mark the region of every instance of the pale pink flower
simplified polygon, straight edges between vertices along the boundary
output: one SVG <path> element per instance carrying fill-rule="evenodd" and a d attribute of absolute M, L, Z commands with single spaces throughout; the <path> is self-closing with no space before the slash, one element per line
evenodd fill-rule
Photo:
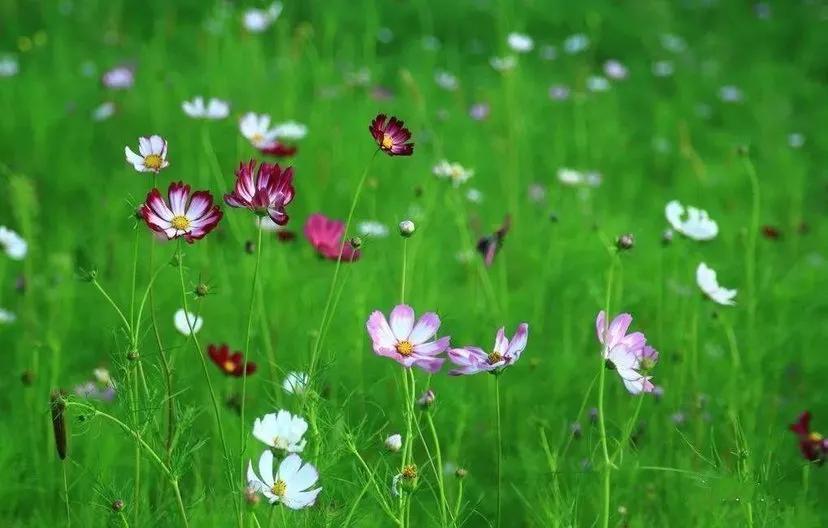
<path fill-rule="evenodd" d="M 502 327 L 498 330 L 492 352 L 488 353 L 478 347 L 467 346 L 462 348 L 451 349 L 447 352 L 449 359 L 460 368 L 450 371 L 450 375 L 462 375 L 475 374 L 481 372 L 492 372 L 497 373 L 517 362 L 522 353 L 526 347 L 528 338 L 528 323 L 521 323 L 510 341 L 505 335 L 505 328 Z"/>
<path fill-rule="evenodd" d="M 626 334 L 632 320 L 632 315 L 625 313 L 616 316 L 607 327 L 605 311 L 600 311 L 596 319 L 596 331 L 599 342 L 603 345 L 602 354 L 607 363 L 607 367 L 617 371 L 628 391 L 632 394 L 639 394 L 643 392 L 653 392 L 654 386 L 651 381 L 652 377 L 645 374 L 655 365 L 658 359 L 658 352 L 646 344 L 646 339 L 644 334 L 640 332 Z"/>
<path fill-rule="evenodd" d="M 407 368 L 415 366 L 432 373 L 439 371 L 445 359 L 438 356 L 448 348 L 450 338 L 446 336 L 432 341 L 440 326 L 440 319 L 436 313 L 425 313 L 416 321 L 414 310 L 410 306 L 402 304 L 395 306 L 390 315 L 390 323 L 380 311 L 373 311 L 365 325 L 373 343 L 374 352 L 378 355 L 390 358 Z"/>

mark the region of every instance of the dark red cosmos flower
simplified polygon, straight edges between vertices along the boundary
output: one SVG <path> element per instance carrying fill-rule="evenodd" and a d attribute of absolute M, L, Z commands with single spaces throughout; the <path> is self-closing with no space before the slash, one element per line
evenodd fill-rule
<path fill-rule="evenodd" d="M 811 416 L 810 412 L 804 411 L 800 416 L 797 422 L 789 426 L 789 429 L 797 435 L 801 452 L 804 458 L 813 462 L 823 463 L 828 453 L 828 439 L 823 438 L 821 434 L 810 431 L 810 424 Z"/>
<path fill-rule="evenodd" d="M 241 163 L 236 171 L 236 181 L 234 191 L 224 195 L 225 203 L 232 207 L 249 209 L 259 216 L 268 215 L 278 225 L 284 225 L 288 223 L 289 217 L 286 213 L 285 208 L 294 198 L 295 190 L 293 186 L 293 167 L 287 167 L 283 172 L 278 164 L 262 163 L 256 170 L 256 160 L 251 160 L 247 164 Z"/>
<path fill-rule="evenodd" d="M 284 157 L 291 157 L 295 155 L 297 151 L 297 147 L 295 146 L 289 145 L 282 143 L 277 140 L 270 144 L 259 149 L 262 154 L 268 155 L 281 158 Z"/>
<path fill-rule="evenodd" d="M 219 346 L 213 345 L 209 345 L 208 350 L 208 354 L 211 359 L 225 375 L 240 377 L 244 374 L 245 368 L 243 367 L 244 361 L 242 354 L 238 352 L 231 354 L 229 348 L 225 343 Z M 247 375 L 253 374 L 256 370 L 256 364 L 248 361 L 246 364 L 246 371 Z"/>
<path fill-rule="evenodd" d="M 191 187 L 181 182 L 172 182 L 168 188 L 167 202 L 163 199 L 159 190 L 154 188 L 149 192 L 145 201 L 139 208 L 138 213 L 144 220 L 151 230 L 164 234 L 168 240 L 181 237 L 190 243 L 202 238 L 217 226 L 222 217 L 222 213 L 218 206 L 213 204 L 213 196 L 208 191 L 198 191 L 190 194 Z"/>
<path fill-rule="evenodd" d="M 388 121 L 386 114 L 378 114 L 374 119 L 369 127 L 369 129 L 379 148 L 391 156 L 409 156 L 413 153 L 414 143 L 407 143 L 411 138 L 411 133 L 408 129 L 404 127 L 404 122 L 392 116 Z"/>
<path fill-rule="evenodd" d="M 361 253 L 347 241 L 343 248 L 342 239 L 345 233 L 345 225 L 341 221 L 330 219 L 319 213 L 314 213 L 307 220 L 304 230 L 305 236 L 321 256 L 330 260 L 337 260 L 341 251 L 341 262 L 352 262 L 358 260 Z"/>
<path fill-rule="evenodd" d="M 498 250 L 500 249 L 511 226 L 511 217 L 507 214 L 504 218 L 502 225 L 492 234 L 479 238 L 477 245 L 477 251 L 483 256 L 486 267 L 491 266 Z"/>

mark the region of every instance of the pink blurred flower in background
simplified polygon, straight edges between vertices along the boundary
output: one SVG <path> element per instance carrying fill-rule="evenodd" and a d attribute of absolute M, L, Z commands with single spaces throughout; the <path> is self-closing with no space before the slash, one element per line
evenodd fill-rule
<path fill-rule="evenodd" d="M 352 262 L 358 260 L 361 253 L 348 242 L 343 245 L 342 240 L 345 233 L 345 226 L 342 221 L 330 219 L 319 213 L 314 213 L 308 219 L 303 230 L 306 237 L 316 250 L 320 256 L 330 260 L 337 260 L 341 254 L 341 262 Z"/>

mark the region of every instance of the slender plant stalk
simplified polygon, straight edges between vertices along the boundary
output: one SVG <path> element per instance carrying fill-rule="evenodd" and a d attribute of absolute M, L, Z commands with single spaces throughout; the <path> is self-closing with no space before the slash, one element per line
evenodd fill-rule
<path fill-rule="evenodd" d="M 61 464 L 63 476 L 64 493 L 65 513 L 66 511 L 67 528 L 71 528 L 71 514 L 69 498 L 69 491 L 67 474 L 66 463 Z"/>
<path fill-rule="evenodd" d="M 245 475 L 245 459 L 247 440 L 247 431 L 245 419 L 247 377 L 247 364 L 249 356 L 249 352 L 255 301 L 257 296 L 257 282 L 260 268 L 262 237 L 262 229 L 256 224 L 257 236 L 255 265 L 252 280 L 244 347 L 242 352 L 243 356 L 242 373 L 242 389 L 240 407 L 240 440 L 239 444 L 240 448 L 240 473 L 242 481 L 244 481 Z M 240 523 L 243 522 L 244 514 L 244 510 L 242 507 Z"/>
<path fill-rule="evenodd" d="M 496 417 L 496 442 L 497 446 L 496 465 L 497 491 L 496 520 L 496 526 L 500 528 L 502 517 L 502 436 L 501 413 L 501 404 L 499 383 L 500 377 L 499 373 L 494 374 Z"/>
<path fill-rule="evenodd" d="M 348 446 L 359 462 L 363 469 L 367 474 L 369 480 L 373 485 L 377 494 L 378 499 L 383 510 L 396 525 L 402 527 L 402 521 L 393 512 L 385 499 L 385 492 L 381 489 L 374 476 L 374 473 L 357 450 L 355 445 L 349 441 Z"/>
<path fill-rule="evenodd" d="M 233 475 L 232 460 L 224 433 L 218 400 L 211 380 L 204 355 L 193 327 L 194 321 L 190 320 L 188 303 L 183 270 L 183 255 L 181 242 L 179 239 L 177 254 L 177 261 L 182 297 L 182 302 L 190 332 L 190 340 L 193 344 L 194 350 L 200 361 L 204 377 L 207 384 L 225 460 L 226 474 L 230 489 L 234 496 L 233 504 L 240 528 L 243 528 L 241 506 L 239 502 L 241 498 L 241 494 L 237 492 Z"/>
<path fill-rule="evenodd" d="M 742 157 L 745 169 L 750 181 L 752 204 L 750 230 L 747 237 L 747 250 L 745 254 L 745 267 L 748 290 L 748 311 L 749 333 L 751 346 L 755 345 L 754 337 L 757 300 L 756 270 L 757 244 L 757 239 L 759 232 L 761 200 L 760 187 L 755 168 L 748 154 L 746 152 Z"/>
<path fill-rule="evenodd" d="M 606 528 L 609 526 L 611 485 L 611 473 L 613 465 L 609 455 L 608 442 L 606 431 L 604 405 L 604 396 L 606 372 L 606 365 L 602 354 L 600 367 L 599 379 L 598 408 L 598 417 L 600 440 L 604 459 L 603 470 L 603 493 L 602 520 L 601 527 Z M 616 262 L 617 256 L 612 254 L 608 275 L 605 310 L 607 319 L 611 317 L 611 312 L 610 312 Z"/>
<path fill-rule="evenodd" d="M 434 422 L 430 412 L 426 411 L 426 418 L 432 437 L 435 448 L 435 452 L 436 464 L 435 473 L 437 477 L 438 488 L 440 496 L 440 502 L 441 518 L 443 526 L 448 526 L 448 517 L 450 513 L 448 510 L 448 502 L 446 498 L 441 449 L 439 440 Z"/>

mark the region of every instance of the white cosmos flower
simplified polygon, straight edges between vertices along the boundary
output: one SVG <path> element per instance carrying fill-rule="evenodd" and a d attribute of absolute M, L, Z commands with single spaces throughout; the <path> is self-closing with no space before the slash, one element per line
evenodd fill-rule
<path fill-rule="evenodd" d="M 694 240 L 706 241 L 715 238 L 718 233 L 718 226 L 716 222 L 710 219 L 707 212 L 691 206 L 686 207 L 687 218 L 684 218 L 685 212 L 685 207 L 678 200 L 673 200 L 668 203 L 665 208 L 665 214 L 666 218 L 674 230 Z"/>
<path fill-rule="evenodd" d="M 289 121 L 275 125 L 273 129 L 278 139 L 293 140 L 299 140 L 304 138 L 307 134 L 307 126 L 301 123 L 294 121 Z"/>
<path fill-rule="evenodd" d="M 166 160 L 167 150 L 167 143 L 165 139 L 157 134 L 152 136 L 139 138 L 139 151 L 138 155 L 127 146 L 125 150 L 126 161 L 131 164 L 139 172 L 153 172 L 157 173 L 161 170 L 167 167 L 170 163 Z"/>
<path fill-rule="evenodd" d="M 293 371 L 288 372 L 282 384 L 282 388 L 286 393 L 291 394 L 301 395 L 306 392 L 309 382 L 309 377 L 307 373 Z"/>
<path fill-rule="evenodd" d="M 12 77 L 18 74 L 19 70 L 18 60 L 13 56 L 5 56 L 0 58 L 0 77 Z"/>
<path fill-rule="evenodd" d="M 603 67 L 605 75 L 611 79 L 617 80 L 621 80 L 626 79 L 628 75 L 628 71 L 626 67 L 620 62 L 616 60 L 612 59 L 605 62 Z"/>
<path fill-rule="evenodd" d="M 470 188 L 466 193 L 466 197 L 470 202 L 475 203 L 479 203 L 483 201 L 483 196 L 482 192 L 478 189 L 474 188 Z"/>
<path fill-rule="evenodd" d="M 304 463 L 298 455 L 290 454 L 280 463 L 277 473 L 273 476 L 273 453 L 269 450 L 265 450 L 260 457 L 258 465 L 259 475 L 254 472 L 251 461 L 248 466 L 247 474 L 248 486 L 261 493 L 266 497 L 271 504 L 280 503 L 291 509 L 297 510 L 308 507 L 313 505 L 322 488 L 309 489 L 317 483 L 319 476 L 317 469 L 309 463 Z"/>
<path fill-rule="evenodd" d="M 445 178 L 449 179 L 454 187 L 458 187 L 474 176 L 474 170 L 465 168 L 458 163 L 445 160 L 442 160 L 432 168 L 433 174 L 439 178 Z"/>
<path fill-rule="evenodd" d="M 512 50 L 518 53 L 529 53 L 534 47 L 534 41 L 530 36 L 522 33 L 512 32 L 507 37 L 507 43 Z"/>
<path fill-rule="evenodd" d="M 364 236 L 380 238 L 386 237 L 388 235 L 389 231 L 388 227 L 380 222 L 369 220 L 360 222 L 358 226 L 358 231 Z"/>
<path fill-rule="evenodd" d="M 229 103 L 223 100 L 215 98 L 210 98 L 206 105 L 202 96 L 197 96 L 191 101 L 183 101 L 182 108 L 186 115 L 193 118 L 215 119 L 214 120 L 226 118 L 229 114 Z"/>
<path fill-rule="evenodd" d="M 590 39 L 584 34 L 580 33 L 578 34 L 574 34 L 566 38 L 563 44 L 565 52 L 569 54 L 575 54 L 585 50 L 590 46 Z"/>
<path fill-rule="evenodd" d="M 735 305 L 734 297 L 736 296 L 738 290 L 724 288 L 718 284 L 716 272 L 712 269 L 702 262 L 697 268 L 696 273 L 696 280 L 699 287 L 705 295 L 718 304 L 723 305 Z"/>
<path fill-rule="evenodd" d="M 602 177 L 600 173 L 593 171 L 582 172 L 568 168 L 560 168 L 557 173 L 558 180 L 564 185 L 575 186 L 598 187 L 602 181 Z"/>
<path fill-rule="evenodd" d="M 449 72 L 445 71 L 438 71 L 435 75 L 435 81 L 438 86 L 446 90 L 450 91 L 454 91 L 458 88 L 459 84 L 457 77 Z"/>
<path fill-rule="evenodd" d="M 115 383 L 111 376 L 110 372 L 104 368 L 95 368 L 92 373 L 99 384 L 107 386 L 115 387 Z"/>
<path fill-rule="evenodd" d="M 174 313 L 174 324 L 176 329 L 181 333 L 185 335 L 191 335 L 191 326 L 192 328 L 192 333 L 198 333 L 203 325 L 203 318 L 194 314 L 186 312 L 184 309 L 180 309 Z"/>
<path fill-rule="evenodd" d="M 588 90 L 592 92 L 604 92 L 610 90 L 610 83 L 605 77 L 594 75 L 587 78 L 586 85 Z"/>
<path fill-rule="evenodd" d="M 93 121 L 100 122 L 108 119 L 114 115 L 116 111 L 116 106 L 114 102 L 108 101 L 103 103 L 97 107 L 93 110 L 91 116 Z"/>
<path fill-rule="evenodd" d="M 259 148 L 263 148 L 272 145 L 276 139 L 277 135 L 276 129 L 271 127 L 271 119 L 269 115 L 265 114 L 260 115 L 250 112 L 244 115 L 240 121 L 240 131 L 243 136 L 249 140 L 254 147 Z"/>
<path fill-rule="evenodd" d="M 400 434 L 393 434 L 386 438 L 384 443 L 386 448 L 387 449 L 392 452 L 398 452 L 402 447 L 402 438 Z"/>
<path fill-rule="evenodd" d="M 17 318 L 16 315 L 12 312 L 2 308 L 0 308 L 0 324 L 9 324 L 15 322 Z"/>
<path fill-rule="evenodd" d="M 283 7 L 281 2 L 273 2 L 266 10 L 256 9 L 249 9 L 244 12 L 243 17 L 243 25 L 250 33 L 260 33 L 268 29 L 278 18 L 281 13 Z"/>
<path fill-rule="evenodd" d="M 118 66 L 105 72 L 102 77 L 102 82 L 105 87 L 112 89 L 128 89 L 132 87 L 135 81 L 135 76 L 133 68 L 128 66 Z"/>
<path fill-rule="evenodd" d="M 292 415 L 287 411 L 279 409 L 278 413 L 271 413 L 255 420 L 253 428 L 253 436 L 272 448 L 292 453 L 301 452 L 307 442 L 302 438 L 308 428 L 307 422 L 301 417 Z"/>
<path fill-rule="evenodd" d="M 491 57 L 489 61 L 491 66 L 496 70 L 500 72 L 508 71 L 512 69 L 516 66 L 517 62 L 515 55 L 508 55 L 501 57 Z"/>
<path fill-rule="evenodd" d="M 28 246 L 26 241 L 18 234 L 14 231 L 3 226 L 0 226 L 0 245 L 8 256 L 10 258 L 14 260 L 21 260 L 26 257 Z"/>

